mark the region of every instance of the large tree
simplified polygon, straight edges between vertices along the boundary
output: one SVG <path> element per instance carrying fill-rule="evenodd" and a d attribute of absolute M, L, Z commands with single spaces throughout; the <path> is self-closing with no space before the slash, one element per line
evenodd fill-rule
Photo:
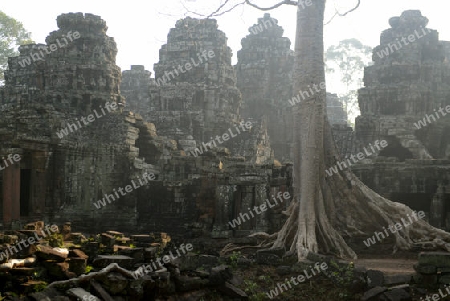
<path fill-rule="evenodd" d="M 30 33 L 26 31 L 21 22 L 19 22 L 13 18 L 0 11 L 0 86 L 4 77 L 4 72 L 7 67 L 8 57 L 12 57 L 18 55 L 18 51 L 17 50 L 19 45 L 28 44 L 33 42 L 30 38 Z"/>
<path fill-rule="evenodd" d="M 297 254 L 299 259 L 305 258 L 308 252 L 330 254 L 343 258 L 356 258 L 356 254 L 343 238 L 348 237 L 365 235 L 368 237 L 388 226 L 414 215 L 412 210 L 404 204 L 393 202 L 382 197 L 367 187 L 348 169 L 341 170 L 332 176 L 326 177 L 325 169 L 334 166 L 340 159 L 326 115 L 326 92 L 322 89 L 303 101 L 294 108 L 294 200 L 286 211 L 287 219 L 281 230 L 271 235 L 261 233 L 255 234 L 266 238 L 265 247 L 284 247 L 289 251 Z M 302 91 L 308 91 L 311 87 L 325 82 L 323 36 L 325 0 L 297 1 L 285 0 L 270 7 L 263 8 L 249 0 L 245 0 L 226 9 L 225 5 L 231 0 L 227 0 L 213 15 L 218 15 L 230 10 L 240 4 L 246 4 L 261 10 L 269 10 L 285 5 L 297 5 L 297 22 L 295 46 L 295 67 L 293 79 L 294 95 Z M 432 227 L 421 218 L 407 227 L 395 232 L 395 249 L 410 249 L 415 241 L 428 242 L 435 246 L 450 250 L 450 245 L 443 242 L 450 241 L 450 234 L 442 230 Z M 344 14 L 335 13 L 343 16 L 359 7 L 359 1 L 355 8 Z"/>
<path fill-rule="evenodd" d="M 368 65 L 371 61 L 372 53 L 372 48 L 363 44 L 358 40 L 353 38 L 340 41 L 338 45 L 333 45 L 328 48 L 325 54 L 326 63 L 326 75 L 328 82 L 333 84 L 331 89 L 334 93 L 338 93 L 340 99 L 343 103 L 348 116 L 348 121 L 354 126 L 355 117 L 359 115 L 358 96 L 358 89 L 363 86 L 364 67 Z"/>

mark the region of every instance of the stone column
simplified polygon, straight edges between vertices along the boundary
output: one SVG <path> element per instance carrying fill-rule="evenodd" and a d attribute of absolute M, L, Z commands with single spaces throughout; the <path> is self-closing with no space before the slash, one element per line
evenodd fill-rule
<path fill-rule="evenodd" d="M 215 221 L 211 232 L 212 238 L 227 238 L 232 237 L 232 232 L 228 223 L 230 221 L 233 197 L 233 185 L 218 185 L 216 189 Z"/>
<path fill-rule="evenodd" d="M 267 207 L 267 203 L 266 203 L 267 197 L 266 188 L 266 184 L 257 184 L 255 187 L 255 206 L 258 206 L 258 210 L 262 213 L 256 216 L 256 225 L 254 229 L 255 232 L 269 232 L 269 220 L 268 215 L 270 208 Z M 265 204 L 267 209 L 263 212 L 259 207 L 264 204 Z"/>
<path fill-rule="evenodd" d="M 439 185 L 438 189 L 437 190 L 432 199 L 430 207 L 430 214 L 429 221 L 430 219 L 430 224 L 434 226 L 434 227 L 441 228 L 443 227 L 444 215 L 445 214 L 444 209 L 445 209 L 444 202 L 444 196 L 445 198 L 444 191 L 442 185 Z"/>

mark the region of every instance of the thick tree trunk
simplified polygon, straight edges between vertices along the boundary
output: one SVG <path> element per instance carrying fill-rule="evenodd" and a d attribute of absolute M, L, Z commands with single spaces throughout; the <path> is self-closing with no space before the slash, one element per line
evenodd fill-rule
<path fill-rule="evenodd" d="M 294 199 L 286 213 L 288 218 L 282 229 L 278 232 L 272 247 L 285 246 L 290 252 L 296 252 L 299 259 L 304 258 L 310 252 L 318 252 L 332 254 L 344 258 L 357 258 L 355 253 L 347 244 L 341 235 L 366 235 L 370 237 L 374 231 L 383 231 L 383 227 L 388 227 L 412 215 L 412 210 L 403 204 L 392 202 L 380 196 L 368 188 L 347 169 L 329 177 L 325 178 L 325 169 L 335 165 L 339 157 L 326 116 L 326 90 L 319 87 L 325 83 L 323 52 L 323 28 L 325 0 L 313 0 L 313 5 L 304 7 L 299 3 L 297 17 L 297 27 L 295 51 L 296 57 L 294 80 L 294 95 L 307 91 L 311 95 L 294 108 Z M 450 241 L 450 234 L 432 227 L 422 219 L 395 233 L 396 244 L 394 248 L 409 249 L 415 240 L 432 242 L 436 247 L 449 248 L 442 240 Z"/>
<path fill-rule="evenodd" d="M 371 237 L 375 231 L 381 232 L 386 228 L 412 216 L 414 211 L 402 204 L 389 201 L 369 189 L 349 170 L 342 170 L 332 176 L 326 177 L 325 169 L 332 167 L 340 160 L 330 127 L 326 117 L 326 90 L 319 87 L 325 83 L 323 37 L 323 28 L 325 0 L 312 0 L 312 5 L 303 7 L 305 2 L 299 1 L 297 16 L 297 26 L 295 50 L 294 95 L 309 93 L 309 97 L 293 108 L 294 120 L 294 199 L 285 213 L 288 217 L 282 229 L 277 233 L 270 235 L 263 233 L 252 234 L 267 239 L 258 247 L 284 247 L 292 253 L 297 253 L 298 259 L 305 258 L 309 252 L 331 254 L 343 258 L 356 258 L 355 252 L 348 246 L 343 237 L 362 236 Z M 414 242 L 420 242 L 450 251 L 450 237 L 449 233 L 431 226 L 423 220 L 419 220 L 393 234 L 397 240 L 393 250 L 411 248 Z M 223 249 L 222 254 L 238 249 L 246 248 L 229 245 Z"/>

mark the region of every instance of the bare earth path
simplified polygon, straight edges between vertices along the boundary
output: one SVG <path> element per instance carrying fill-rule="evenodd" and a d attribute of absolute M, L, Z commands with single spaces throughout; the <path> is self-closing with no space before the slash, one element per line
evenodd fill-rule
<path fill-rule="evenodd" d="M 382 259 L 372 259 L 368 258 L 366 259 L 358 259 L 354 261 L 355 266 L 359 267 L 363 266 L 368 270 L 370 269 L 382 271 L 385 275 L 404 274 L 414 274 L 415 272 L 412 266 L 417 263 L 417 259 L 403 259 L 399 258 L 389 259 L 390 258 Z"/>

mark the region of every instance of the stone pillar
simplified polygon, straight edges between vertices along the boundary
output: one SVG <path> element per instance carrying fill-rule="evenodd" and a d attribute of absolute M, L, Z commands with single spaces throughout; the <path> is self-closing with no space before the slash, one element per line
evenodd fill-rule
<path fill-rule="evenodd" d="M 232 232 L 228 223 L 230 221 L 233 197 L 233 192 L 234 190 L 232 185 L 218 185 L 216 189 L 216 196 L 215 217 L 215 221 L 213 227 L 212 234 L 211 232 L 212 238 L 228 238 L 232 237 Z"/>
<path fill-rule="evenodd" d="M 439 186 L 436 193 L 435 193 L 431 202 L 430 209 L 430 216 L 429 220 L 431 225 L 438 228 L 442 228 L 444 226 L 443 224 L 445 211 L 443 210 L 445 209 L 444 196 L 445 196 L 442 185 L 439 185 Z"/>
<path fill-rule="evenodd" d="M 256 224 L 254 230 L 256 232 L 269 232 L 269 221 L 268 214 L 270 209 L 267 206 L 266 199 L 267 201 L 266 184 L 257 184 L 255 187 L 255 206 L 258 206 L 258 210 L 262 213 L 256 216 Z M 260 206 L 264 204 L 266 204 L 266 210 L 262 211 L 260 207 Z"/>

